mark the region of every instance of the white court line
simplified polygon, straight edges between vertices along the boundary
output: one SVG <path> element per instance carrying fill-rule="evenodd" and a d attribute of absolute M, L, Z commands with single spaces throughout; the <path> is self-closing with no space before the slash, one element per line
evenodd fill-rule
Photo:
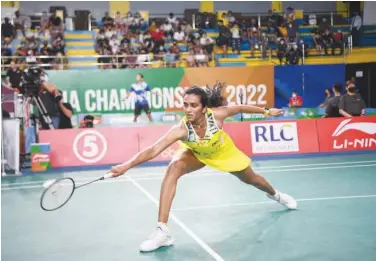
<path fill-rule="evenodd" d="M 343 166 L 352 164 L 371 163 L 376 163 L 374 159 L 373 161 L 364 161 L 342 162 L 320 163 L 310 164 L 292 165 L 270 166 L 262 166 L 253 168 L 256 171 L 261 171 L 265 172 L 265 170 L 271 169 L 275 169 L 295 167 L 301 167 L 320 166 L 343 165 Z M 156 170 L 152 168 L 168 168 L 166 167 L 145 167 L 145 171 L 149 172 L 146 174 L 134 173 L 128 176 L 135 176 L 135 178 L 142 177 L 156 176 L 165 175 L 161 170 Z M 2 186 L 22 185 L 41 184 L 44 182 L 42 181 L 27 181 L 29 182 L 7 183 L 2 184 Z M 88 181 L 93 179 L 95 177 L 86 177 L 84 178 L 78 178 L 74 181 Z M 211 168 L 205 169 L 205 168 L 198 172 L 203 173 L 211 173 L 216 170 L 209 169 Z M 142 170 L 143 168 L 138 169 L 136 168 L 131 170 L 131 172 L 136 172 Z M 96 172 L 101 172 L 100 170 Z"/>
<path fill-rule="evenodd" d="M 356 161 L 352 162 L 343 162 L 321 163 L 313 164 L 295 165 L 273 166 L 267 166 L 254 168 L 255 171 L 270 172 L 274 172 L 273 169 L 278 169 L 282 168 L 284 169 L 292 167 L 300 167 L 321 166 L 325 166 L 340 165 L 344 167 L 347 165 L 351 164 L 370 163 L 376 163 L 376 161 Z M 137 173 L 131 174 L 128 176 L 133 176 L 136 178 L 143 177 L 162 176 L 166 174 L 162 172 L 154 170 L 151 168 L 152 169 L 147 169 L 148 174 L 139 174 Z M 22 185 L 41 184 L 44 182 L 42 181 L 29 181 L 29 182 L 7 183 L 2 184 L 2 187 L 9 186 L 18 185 Z M 87 177 L 85 178 L 78 178 L 74 180 L 76 181 L 88 181 L 93 179 L 95 177 Z M 210 169 L 204 169 L 198 172 L 201 173 L 212 173 L 217 170 Z M 133 169 L 131 172 L 139 170 L 137 169 Z M 357 167 L 353 165 L 351 166 L 348 167 Z M 268 171 L 268 169 L 270 169 L 273 171 Z M 356 165 L 359 166 L 364 166 L 362 165 Z M 297 169 L 300 170 L 302 169 Z M 282 170 L 285 171 L 287 170 Z"/>
<path fill-rule="evenodd" d="M 260 174 L 265 173 L 283 172 L 304 171 L 318 170 L 331 169 L 352 168 L 361 167 L 372 167 L 376 166 L 376 164 L 368 164 L 366 165 L 339 166 L 320 167 L 312 168 L 305 168 L 285 169 L 265 170 Z M 184 176 L 183 178 L 205 177 L 206 176 L 226 176 L 222 172 L 218 172 L 214 170 L 209 171 L 201 171 L 197 173 Z M 38 188 L 42 187 L 42 183 L 40 182 L 38 183 L 41 185 L 24 186 L 23 187 L 24 183 L 13 183 L 14 186 L 8 186 L 4 187 L 2 186 L 1 190 L 12 190 L 21 189 Z M 151 176 L 149 177 L 145 175 L 141 175 L 141 177 L 135 180 L 158 180 L 164 178 L 164 173 L 157 176 Z M 131 177 L 129 176 L 124 176 L 125 178 L 118 178 L 114 180 L 101 181 L 93 184 L 114 183 L 123 182 L 127 182 L 126 177 Z M 94 178 L 86 178 L 84 179 L 74 179 L 77 181 L 91 180 Z M 81 183 L 77 182 L 77 185 L 83 184 L 85 182 Z"/>
<path fill-rule="evenodd" d="M 352 162 L 339 162 L 310 164 L 292 165 L 270 166 L 265 166 L 255 167 L 254 170 L 257 171 L 268 172 L 268 169 L 272 169 L 271 170 L 275 169 L 295 167 L 299 167 L 322 166 L 341 165 L 343 166 L 352 164 L 371 163 L 376 163 L 376 161 L 354 161 Z M 129 175 L 130 176 L 134 176 L 135 178 L 142 177 L 160 176 L 166 174 L 160 171 L 153 170 L 153 167 L 150 167 L 144 170 L 148 172 L 147 174 L 134 173 Z M 21 185 L 41 184 L 44 182 L 42 181 L 29 181 L 29 182 L 7 183 L 2 184 L 2 187 L 6 186 Z M 88 181 L 93 179 L 95 177 L 87 177 L 85 178 L 78 178 L 74 180 L 76 181 Z M 217 170 L 215 170 L 208 168 L 209 169 L 204 169 L 199 171 L 199 173 L 211 173 Z M 137 171 L 141 171 L 138 169 L 133 169 L 132 172 Z M 349 166 L 352 167 L 356 167 L 354 166 Z"/>
<path fill-rule="evenodd" d="M 226 261 L 217 253 L 206 243 L 199 237 L 179 219 L 174 215 L 175 214 L 170 213 L 170 218 L 179 226 L 190 236 L 209 254 L 217 261 Z M 126 178 L 136 187 L 149 199 L 158 207 L 159 205 L 158 201 L 143 187 L 136 181 L 131 177 L 129 176 Z"/>
<path fill-rule="evenodd" d="M 171 209 L 174 211 L 181 211 L 198 210 L 202 209 L 223 208 L 229 207 L 244 206 L 259 205 L 268 204 L 274 204 L 277 202 L 270 200 L 268 201 L 253 202 L 241 203 L 228 204 L 216 205 L 210 205 L 193 207 L 175 208 Z M 330 200 L 349 199 L 370 198 L 376 197 L 376 194 L 373 194 L 369 195 L 364 195 L 346 196 L 328 197 L 314 198 L 296 199 L 297 202 L 312 201 L 321 201 Z"/>

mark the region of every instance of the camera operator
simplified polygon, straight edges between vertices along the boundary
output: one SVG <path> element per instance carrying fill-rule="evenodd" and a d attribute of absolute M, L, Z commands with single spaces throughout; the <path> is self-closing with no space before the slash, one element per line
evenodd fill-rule
<path fill-rule="evenodd" d="M 47 75 L 43 72 L 41 76 L 42 84 L 41 83 L 41 88 L 39 94 L 38 94 L 40 99 L 46 110 L 47 114 L 51 119 L 53 127 L 56 129 L 58 129 L 60 125 L 60 120 L 59 111 L 60 109 L 58 103 L 61 102 L 62 98 L 61 94 L 56 90 L 55 86 L 49 83 L 48 84 L 48 79 Z M 50 129 L 48 125 L 44 120 L 44 119 L 40 113 L 39 118 L 41 125 L 41 129 Z"/>
<path fill-rule="evenodd" d="M 341 97 L 338 108 L 339 108 L 339 113 L 343 116 L 347 117 L 358 116 L 363 116 L 365 115 L 365 111 L 366 105 L 360 94 L 356 92 L 356 90 L 355 85 L 351 83 L 346 87 L 347 93 Z"/>
<path fill-rule="evenodd" d="M 341 98 L 342 84 L 338 83 L 335 83 L 332 89 L 334 94 L 334 96 L 329 98 L 328 99 L 326 103 L 325 112 L 324 118 L 338 117 L 342 117 L 342 116 L 339 112 L 339 107 L 338 109 L 339 103 Z"/>
<path fill-rule="evenodd" d="M 59 106 L 58 104 L 62 99 L 61 93 L 57 92 L 57 91 L 54 85 L 48 83 L 48 79 L 47 75 L 41 67 L 37 66 L 31 66 L 22 73 L 21 79 L 20 92 L 25 96 L 34 98 L 32 102 L 36 105 L 38 105 L 39 119 L 41 125 L 41 129 L 50 129 L 49 124 L 45 121 L 44 116 L 50 118 L 53 126 L 56 130 L 59 126 L 60 117 L 59 119 Z M 44 108 L 46 112 L 46 115 L 43 115 Z"/>
<path fill-rule="evenodd" d="M 71 118 L 73 114 L 73 109 L 70 103 L 63 103 L 61 100 L 57 102 L 57 103 L 59 110 L 59 114 L 58 112 L 59 118 L 59 129 L 66 129 L 73 128 L 71 121 Z M 62 92 L 59 90 L 57 90 L 57 94 L 62 97 Z"/>
<path fill-rule="evenodd" d="M 81 121 L 80 126 L 80 128 L 94 128 L 94 117 L 91 115 L 85 115 L 83 121 Z"/>

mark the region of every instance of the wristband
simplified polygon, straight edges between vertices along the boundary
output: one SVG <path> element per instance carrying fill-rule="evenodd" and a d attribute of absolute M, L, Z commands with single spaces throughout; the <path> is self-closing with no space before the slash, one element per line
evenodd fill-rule
<path fill-rule="evenodd" d="M 270 113 L 269 108 L 264 108 L 264 116 L 269 116 Z"/>

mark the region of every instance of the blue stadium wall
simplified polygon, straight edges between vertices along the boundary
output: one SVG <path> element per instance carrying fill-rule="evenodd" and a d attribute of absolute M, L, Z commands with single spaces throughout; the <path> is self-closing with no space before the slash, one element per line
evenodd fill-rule
<path fill-rule="evenodd" d="M 345 64 L 336 64 L 334 65 L 303 65 L 295 66 L 291 65 L 283 66 L 275 66 L 274 76 L 275 80 L 275 107 L 286 107 L 292 91 L 295 90 L 303 97 L 303 107 L 317 107 L 324 99 L 324 92 L 325 88 L 331 88 L 335 82 L 339 82 L 343 84 L 345 83 Z"/>

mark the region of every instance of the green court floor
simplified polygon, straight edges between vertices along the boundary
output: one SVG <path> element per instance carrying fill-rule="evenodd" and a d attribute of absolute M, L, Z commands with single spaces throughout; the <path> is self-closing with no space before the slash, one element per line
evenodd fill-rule
<path fill-rule="evenodd" d="M 2 182 L 2 261 L 133 261 L 170 260 L 265 261 L 307 261 L 376 261 L 376 154 L 336 156 L 260 161 L 255 161 L 252 166 L 278 190 L 292 194 L 298 201 L 298 210 L 288 211 L 277 203 L 268 199 L 262 192 L 251 186 L 243 184 L 233 176 L 207 168 L 183 177 L 179 182 L 169 226 L 175 239 L 174 246 L 149 253 L 140 253 L 138 247 L 155 229 L 157 218 L 157 201 L 159 197 L 160 186 L 166 167 L 137 168 L 130 171 L 128 176 L 102 182 L 77 190 L 69 203 L 56 212 L 45 212 L 38 206 L 42 189 L 42 182 L 47 179 L 68 176 L 73 177 L 78 184 L 103 174 L 103 171 L 85 171 L 54 174 L 35 174 L 19 177 L 3 177 Z"/>

